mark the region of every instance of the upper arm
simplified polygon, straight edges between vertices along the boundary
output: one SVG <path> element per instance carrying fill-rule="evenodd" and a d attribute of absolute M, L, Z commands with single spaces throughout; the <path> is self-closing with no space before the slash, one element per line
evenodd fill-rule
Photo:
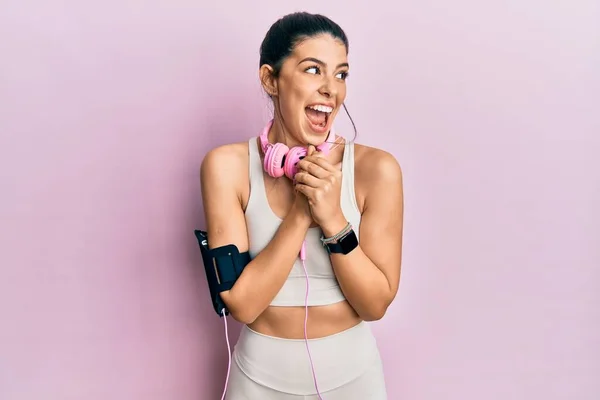
<path fill-rule="evenodd" d="M 360 224 L 360 244 L 363 251 L 369 258 L 383 273 L 386 277 L 390 286 L 392 298 L 397 294 L 400 278 L 402 251 L 403 221 L 404 205 L 402 171 L 397 161 L 391 154 L 379 150 L 365 161 L 370 165 L 365 173 L 366 185 L 368 189 Z"/>
<path fill-rule="evenodd" d="M 214 248 L 230 244 L 236 245 L 241 253 L 247 251 L 249 246 L 245 219 L 241 199 L 241 187 L 243 180 L 240 171 L 244 171 L 242 157 L 243 153 L 234 145 L 225 145 L 214 149 L 208 152 L 203 161 L 200 170 L 201 189 L 208 237 L 209 247 Z"/>

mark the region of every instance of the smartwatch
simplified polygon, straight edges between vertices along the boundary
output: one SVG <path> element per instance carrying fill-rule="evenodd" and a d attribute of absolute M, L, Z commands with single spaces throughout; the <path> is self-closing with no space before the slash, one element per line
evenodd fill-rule
<path fill-rule="evenodd" d="M 353 229 L 350 229 L 348 232 L 334 242 L 328 243 L 324 243 L 324 246 L 327 250 L 329 254 L 341 254 L 345 255 L 349 253 L 353 250 L 358 246 L 358 239 Z"/>

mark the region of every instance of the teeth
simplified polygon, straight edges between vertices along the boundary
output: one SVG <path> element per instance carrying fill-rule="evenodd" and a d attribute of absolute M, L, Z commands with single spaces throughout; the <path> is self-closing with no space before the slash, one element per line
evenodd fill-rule
<path fill-rule="evenodd" d="M 307 107 L 321 112 L 330 113 L 334 110 L 332 109 L 334 108 L 322 105 L 316 105 Z"/>

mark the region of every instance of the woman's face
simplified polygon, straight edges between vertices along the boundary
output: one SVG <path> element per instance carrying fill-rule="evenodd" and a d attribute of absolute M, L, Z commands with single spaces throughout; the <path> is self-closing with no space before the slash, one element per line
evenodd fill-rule
<path fill-rule="evenodd" d="M 312 144 L 316 146 L 324 142 L 335 118 L 346 97 L 346 79 L 349 69 L 345 45 L 330 35 L 325 34 L 301 41 L 283 64 L 279 76 L 273 83 L 275 91 L 273 98 L 276 111 L 282 119 L 285 131 L 287 145 L 301 145 Z M 281 129 L 276 116 L 275 129 Z"/>

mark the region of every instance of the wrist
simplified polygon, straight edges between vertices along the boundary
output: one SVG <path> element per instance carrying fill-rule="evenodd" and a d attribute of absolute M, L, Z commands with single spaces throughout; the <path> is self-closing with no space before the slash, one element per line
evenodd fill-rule
<path fill-rule="evenodd" d="M 321 225 L 321 229 L 323 233 L 324 237 L 331 237 L 337 234 L 343 230 L 347 226 L 348 222 L 344 215 L 340 212 L 330 219 Z"/>
<path fill-rule="evenodd" d="M 295 207 L 292 207 L 286 218 L 290 220 L 291 223 L 295 226 L 299 226 L 308 230 L 308 229 L 312 223 L 312 217 L 303 212 Z"/>

